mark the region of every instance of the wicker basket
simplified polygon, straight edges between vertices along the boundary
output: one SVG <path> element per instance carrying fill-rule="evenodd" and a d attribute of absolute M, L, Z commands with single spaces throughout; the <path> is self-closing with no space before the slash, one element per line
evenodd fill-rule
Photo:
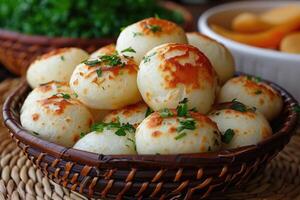
<path fill-rule="evenodd" d="M 174 155 L 132 155 L 128 156 L 124 155 L 120 156 L 116 155 L 101 155 L 63 147 L 38 138 L 27 132 L 21 125 L 19 119 L 20 108 L 30 89 L 25 80 L 23 80 L 20 86 L 9 96 L 4 105 L 3 110 L 4 121 L 11 133 L 12 137 L 28 158 L 50 178 L 59 184 L 90 197 L 99 197 L 111 199 L 178 199 L 205 198 L 213 191 L 224 191 L 229 186 L 233 185 L 238 186 L 249 179 L 255 173 L 263 169 L 266 165 L 289 141 L 297 126 L 298 115 L 294 110 L 294 106 L 298 105 L 294 98 L 281 88 L 274 84 L 268 82 L 271 86 L 280 92 L 284 100 L 284 107 L 280 117 L 271 124 L 275 134 L 270 138 L 256 145 L 249 146 L 231 150 L 216 152 L 196 154 Z"/>
<path fill-rule="evenodd" d="M 34 36 L 24 35 L 20 33 L 4 30 L 0 29 L 0 62 L 8 69 L 12 72 L 18 75 L 24 75 L 29 65 L 36 57 L 49 51 L 53 49 L 64 47 L 78 47 L 84 49 L 90 53 L 103 46 L 111 43 L 115 42 L 115 38 L 84 39 L 74 38 L 51 37 L 43 36 Z M 183 15 L 185 22 L 183 26 L 186 30 L 192 30 L 193 20 L 192 15 L 184 8 L 172 2 L 163 2 L 163 6 L 169 9 L 175 10 L 179 12 Z"/>

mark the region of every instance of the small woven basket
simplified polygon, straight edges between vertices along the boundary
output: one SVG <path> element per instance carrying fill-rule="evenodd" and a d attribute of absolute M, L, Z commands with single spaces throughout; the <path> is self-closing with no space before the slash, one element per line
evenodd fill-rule
<path fill-rule="evenodd" d="M 66 47 L 78 47 L 83 49 L 90 53 L 105 45 L 115 42 L 116 38 L 105 38 L 91 39 L 69 38 L 58 37 L 36 36 L 25 35 L 20 33 L 0 29 L 0 62 L 8 69 L 15 74 L 20 75 L 25 74 L 28 67 L 34 60 L 38 56 L 57 48 Z M 161 4 L 166 8 L 171 10 L 175 10 L 182 14 L 185 22 L 182 26 L 187 30 L 192 30 L 193 20 L 192 15 L 186 9 L 179 5 L 175 3 L 166 1 Z"/>
<path fill-rule="evenodd" d="M 89 197 L 99 197 L 112 199 L 197 199 L 206 197 L 213 191 L 224 191 L 229 186 L 234 185 L 238 186 L 245 182 L 253 175 L 264 168 L 269 161 L 288 143 L 297 126 L 298 114 L 294 111 L 294 107 L 298 105 L 295 99 L 284 90 L 275 84 L 268 82 L 272 87 L 279 91 L 283 98 L 284 102 L 283 110 L 280 117 L 273 122 L 272 126 L 274 133 L 272 137 L 257 144 L 236 149 L 217 152 L 194 154 L 172 155 L 102 155 L 63 147 L 38 138 L 32 135 L 21 126 L 19 118 L 20 108 L 30 89 L 25 80 L 23 80 L 19 87 L 7 98 L 3 108 L 3 115 L 5 124 L 11 133 L 12 137 L 30 160 L 47 176 L 58 184 Z"/>

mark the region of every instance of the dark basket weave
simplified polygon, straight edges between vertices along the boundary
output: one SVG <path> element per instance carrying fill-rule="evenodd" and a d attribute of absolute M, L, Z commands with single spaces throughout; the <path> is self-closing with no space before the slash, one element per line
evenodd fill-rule
<path fill-rule="evenodd" d="M 99 197 L 113 199 L 198 199 L 207 197 L 212 191 L 225 191 L 227 187 L 232 185 L 239 186 L 246 181 L 254 174 L 263 169 L 270 160 L 288 143 L 297 126 L 298 115 L 293 109 L 298 105 L 295 99 L 283 89 L 274 84 L 268 82 L 271 86 L 280 92 L 284 100 L 284 107 L 280 117 L 273 122 L 272 126 L 274 133 L 272 137 L 256 145 L 249 146 L 231 150 L 225 150 L 218 152 L 178 155 L 124 155 L 120 156 L 116 155 L 101 155 L 63 147 L 38 138 L 32 135 L 21 126 L 19 118 L 20 108 L 30 89 L 25 80 L 23 80 L 20 86 L 9 97 L 6 101 L 3 108 L 4 121 L 10 132 L 12 137 L 30 160 L 47 176 L 51 179 L 69 189 L 90 197 Z"/>
<path fill-rule="evenodd" d="M 19 33 L 0 29 L 0 62 L 8 69 L 15 74 L 20 75 L 25 74 L 28 67 L 33 61 L 38 56 L 57 48 L 66 47 L 78 47 L 83 49 L 90 53 L 105 45 L 115 42 L 116 38 L 106 38 L 90 39 L 70 38 L 58 37 L 36 36 L 32 36 L 26 35 Z M 181 13 L 183 17 L 185 22 L 182 26 L 187 30 L 192 30 L 193 20 L 192 15 L 184 8 L 176 3 L 170 2 L 163 2 L 162 4 L 165 8 L 177 11 Z"/>

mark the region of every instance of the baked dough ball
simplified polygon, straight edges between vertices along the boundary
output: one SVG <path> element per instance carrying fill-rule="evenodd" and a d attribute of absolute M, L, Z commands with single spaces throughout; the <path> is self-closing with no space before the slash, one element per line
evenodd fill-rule
<path fill-rule="evenodd" d="M 95 153 L 107 155 L 113 155 L 132 154 L 136 154 L 134 133 L 127 132 L 125 136 L 120 136 L 114 133 L 118 130 L 113 128 L 111 129 L 105 129 L 101 132 L 94 131 L 94 132 L 89 133 L 79 140 L 74 146 L 75 149 L 77 149 Z"/>
<path fill-rule="evenodd" d="M 229 80 L 221 89 L 219 96 L 219 102 L 226 102 L 231 101 L 235 99 L 249 106 L 257 108 L 269 121 L 277 117 L 280 113 L 282 109 L 283 105 L 283 101 L 279 93 L 274 89 L 261 81 L 260 78 L 244 76 L 238 76 L 240 77 L 235 77 Z"/>
<path fill-rule="evenodd" d="M 153 48 L 159 45 L 172 42 L 177 43 L 187 43 L 187 39 L 184 31 L 181 27 L 174 23 L 166 20 L 155 18 L 149 18 L 140 21 L 125 28 L 120 34 L 117 40 L 116 47 L 117 51 L 121 52 L 125 49 L 132 47 L 136 52 L 126 52 L 125 55 L 129 56 L 133 56 L 135 61 L 139 64 L 143 58 L 146 53 Z"/>
<path fill-rule="evenodd" d="M 217 123 L 217 125 L 222 134 L 222 140 L 224 144 L 225 149 L 235 148 L 250 145 L 254 145 L 267 138 L 272 135 L 272 130 L 268 122 L 265 118 L 259 111 L 255 111 L 255 109 L 247 107 L 243 104 L 239 102 L 234 101 L 233 103 L 224 104 L 227 106 L 222 106 L 209 114 L 210 119 Z"/>
<path fill-rule="evenodd" d="M 145 102 L 155 111 L 165 108 L 176 108 L 179 102 L 185 98 L 188 98 L 188 108 L 196 108 L 199 112 L 204 114 L 209 111 L 215 99 L 217 86 L 217 76 L 207 57 L 197 49 L 197 48 L 187 44 L 181 44 L 169 43 L 154 48 L 146 54 L 145 59 L 141 62 L 138 73 L 137 81 L 138 87 Z"/>
<path fill-rule="evenodd" d="M 34 104 L 39 100 L 45 99 L 57 94 L 65 95 L 69 96 L 73 98 L 76 98 L 76 94 L 71 90 L 68 83 L 63 82 L 51 81 L 51 82 L 43 84 L 39 86 L 32 90 L 28 96 L 26 98 L 22 106 L 22 110 L 29 106 L 33 106 L 31 105 Z"/>
<path fill-rule="evenodd" d="M 77 100 L 70 98 L 65 98 L 57 95 L 46 99 L 40 100 L 22 110 L 20 117 L 21 123 L 23 127 L 30 131 L 31 131 L 39 137 L 48 141 L 56 143 L 67 147 L 71 147 L 80 137 L 80 132 L 88 132 L 93 121 L 92 115 L 88 109 L 82 104 Z"/>
<path fill-rule="evenodd" d="M 99 58 L 90 60 L 77 66 L 71 77 L 70 84 L 71 89 L 77 93 L 79 100 L 89 107 L 95 109 L 109 110 L 122 108 L 123 107 L 141 101 L 141 97 L 137 87 L 136 79 L 138 67 L 134 61 L 130 58 L 114 53 L 115 54 L 108 54 L 100 56 Z"/>
<path fill-rule="evenodd" d="M 300 32 L 294 32 L 296 33 L 292 33 L 286 36 L 281 40 L 280 47 L 280 51 L 287 52 L 287 53 L 291 53 L 300 54 Z"/>
<path fill-rule="evenodd" d="M 59 48 L 61 49 L 56 49 L 50 52 L 45 54 L 34 61 L 29 67 L 27 73 L 27 80 L 30 86 L 34 88 L 44 83 L 51 82 L 49 81 L 69 82 L 72 73 L 76 66 L 84 60 L 85 60 L 89 57 L 88 53 L 81 49 L 77 48 Z"/>
<path fill-rule="evenodd" d="M 212 151 L 218 151 L 221 147 L 221 139 L 219 131 L 215 123 L 205 116 L 195 112 L 191 112 L 189 118 L 176 116 L 174 110 L 173 111 L 174 116 L 168 117 L 162 117 L 159 112 L 155 112 L 147 117 L 137 128 L 135 137 L 136 139 L 136 145 L 138 154 L 173 154 L 196 153 Z"/>
<path fill-rule="evenodd" d="M 120 123 L 126 124 L 127 123 L 131 124 L 135 127 L 137 127 L 145 118 L 147 114 L 151 114 L 148 106 L 144 103 L 141 102 L 136 104 L 127 106 L 121 109 L 112 111 L 104 117 L 103 122 L 107 122 L 105 123 L 120 121 Z"/>
<path fill-rule="evenodd" d="M 191 33 L 187 33 L 188 43 L 196 47 L 207 56 L 218 75 L 221 84 L 225 83 L 226 81 L 232 77 L 233 77 L 235 70 L 235 65 L 233 57 L 229 50 L 226 47 L 220 43 L 208 37 L 197 32 L 193 32 Z"/>
<path fill-rule="evenodd" d="M 97 58 L 99 56 L 107 54 L 111 54 L 115 52 L 116 50 L 115 44 L 111 44 L 107 45 L 98 49 L 97 51 L 93 52 L 90 56 L 90 58 Z"/>

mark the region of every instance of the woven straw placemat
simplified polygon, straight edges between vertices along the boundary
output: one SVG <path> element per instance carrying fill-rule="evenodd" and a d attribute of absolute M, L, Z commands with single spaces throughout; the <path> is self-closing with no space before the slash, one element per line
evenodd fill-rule
<path fill-rule="evenodd" d="M 73 199 L 77 200 L 88 199 L 80 195 L 54 183 L 43 175 L 40 170 L 36 169 L 26 158 L 21 151 L 11 139 L 5 127 L 1 124 L 0 129 L 0 200 L 12 199 L 14 200 L 23 199 L 34 200 L 36 199 L 41 200 L 45 199 L 64 200 Z M 244 200 L 248 199 L 255 200 L 275 200 L 279 199 L 292 200 L 300 200 L 300 129 L 285 148 L 267 167 L 263 173 L 253 179 L 241 189 L 236 189 L 232 188 L 225 193 L 214 194 L 210 199 L 223 199 Z M 4 101 L 8 94 L 18 83 L 19 79 L 9 79 L 0 83 L 0 104 L 1 110 Z M 2 122 L 2 114 L 1 119 Z"/>

